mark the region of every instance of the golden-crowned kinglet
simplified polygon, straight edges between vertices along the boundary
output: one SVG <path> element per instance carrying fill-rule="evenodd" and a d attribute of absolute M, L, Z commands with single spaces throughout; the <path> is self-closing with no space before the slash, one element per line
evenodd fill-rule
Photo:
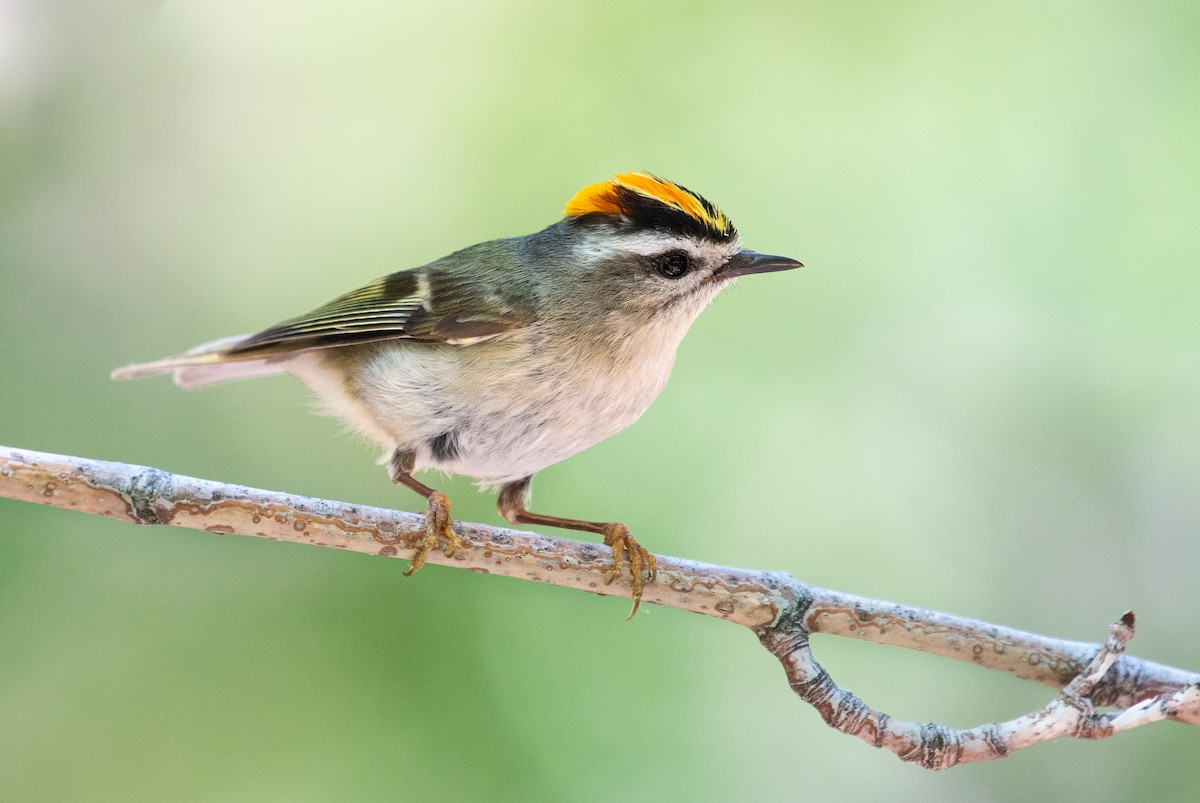
<path fill-rule="evenodd" d="M 628 173 L 582 189 L 566 204 L 565 218 L 534 234 L 480 243 L 418 268 L 393 273 L 307 313 L 251 335 L 221 339 L 165 360 L 119 368 L 114 379 L 170 372 L 184 388 L 276 373 L 291 373 L 315 391 L 329 411 L 388 448 L 391 478 L 428 499 L 424 533 L 406 575 L 418 570 L 442 538 L 448 557 L 460 547 L 446 496 L 412 477 L 416 469 L 438 469 L 479 479 L 483 485 L 499 485 L 498 510 L 511 523 L 555 526 L 601 534 L 614 555 L 605 580 L 611 582 L 629 561 L 635 613 L 646 581 L 654 582 L 655 560 L 621 524 L 580 521 L 527 511 L 532 475 L 626 428 L 643 413 L 665 385 L 679 344 L 696 316 L 722 288 L 743 275 L 801 267 L 797 260 L 745 251 L 729 219 L 704 198 L 674 183 L 644 173 Z"/>

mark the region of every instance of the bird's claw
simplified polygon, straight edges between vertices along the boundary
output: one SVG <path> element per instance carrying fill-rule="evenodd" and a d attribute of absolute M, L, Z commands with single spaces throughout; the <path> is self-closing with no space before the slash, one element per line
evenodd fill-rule
<path fill-rule="evenodd" d="M 615 523 L 606 526 L 604 534 L 604 543 L 612 549 L 613 558 L 612 565 L 605 571 L 605 583 L 610 584 L 622 574 L 628 559 L 633 605 L 627 620 L 632 619 L 639 609 L 644 587 L 647 582 L 653 583 L 656 577 L 656 558 L 634 539 L 625 525 Z"/>
<path fill-rule="evenodd" d="M 403 572 L 404 576 L 410 576 L 422 567 L 430 554 L 444 538 L 446 544 L 443 550 L 447 557 L 453 557 L 462 546 L 461 540 L 453 529 L 453 521 L 450 515 L 450 501 L 443 492 L 435 491 L 429 496 L 425 519 L 424 535 L 418 543 L 410 561 L 410 568 Z"/>

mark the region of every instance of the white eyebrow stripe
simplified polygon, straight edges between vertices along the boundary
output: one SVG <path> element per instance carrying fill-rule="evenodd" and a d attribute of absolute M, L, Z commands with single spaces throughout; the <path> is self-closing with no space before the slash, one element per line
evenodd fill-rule
<path fill-rule="evenodd" d="M 694 255 L 718 253 L 731 256 L 741 250 L 740 237 L 723 244 L 700 242 L 691 238 L 652 232 L 624 233 L 605 232 L 601 234 L 583 236 L 577 246 L 577 252 L 581 258 L 591 261 L 598 261 L 623 254 L 651 255 L 674 249 L 682 250 Z"/>

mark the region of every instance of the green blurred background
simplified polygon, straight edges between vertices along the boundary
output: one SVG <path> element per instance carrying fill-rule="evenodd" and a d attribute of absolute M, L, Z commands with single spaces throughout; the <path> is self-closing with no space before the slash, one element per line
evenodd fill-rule
<path fill-rule="evenodd" d="M 966 614 L 1057 636 L 1094 640 L 1127 608 L 1140 617 L 1134 654 L 1200 669 L 1200 425 L 1200 7 L 1193 3 L 532 3 L 111 2 L 0 1 L 0 444 L 151 465 L 196 476 L 382 506 L 421 507 L 374 464 L 376 451 L 315 414 L 300 383 L 280 378 L 183 393 L 164 380 L 110 384 L 109 369 L 275 322 L 373 278 L 487 238 L 528 233 L 553 221 L 576 188 L 628 169 L 649 169 L 699 190 L 727 210 L 750 247 L 802 258 L 805 270 L 744 281 L 702 316 L 682 347 L 671 385 L 636 427 L 538 476 L 538 497 L 547 511 L 625 520 L 654 552 L 789 573 L 814 584 Z M 931 775 L 830 730 L 788 691 L 781 669 L 742 628 L 651 605 L 626 624 L 627 601 L 436 567 L 404 580 L 402 561 L 111 521 L 0 499 L 0 799 L 555 800 L 1190 798 L 1200 781 L 1200 733 L 1165 723 L 1100 743 L 1051 742 L 997 762 Z M 1022 714 L 1048 699 L 1042 688 L 917 654 L 824 638 L 818 654 L 840 682 L 898 718 L 968 726 Z M 492 497 L 459 478 L 447 484 L 459 518 L 498 523 Z"/>

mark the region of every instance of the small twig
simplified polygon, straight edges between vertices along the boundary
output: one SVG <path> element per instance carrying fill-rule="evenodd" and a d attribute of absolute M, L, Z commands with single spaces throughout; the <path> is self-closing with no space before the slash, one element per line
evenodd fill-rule
<path fill-rule="evenodd" d="M 803 585 L 787 574 L 741 570 L 659 556 L 657 581 L 645 587 L 643 600 L 733 621 L 751 629 L 783 664 L 791 687 L 832 726 L 931 769 L 1002 757 L 1019 748 L 1055 737 L 1099 738 L 1165 718 L 1200 726 L 1200 675 L 1125 655 L 1124 647 L 1133 634 L 1132 613 L 1116 623 L 1104 645 L 1059 640 L 950 615 Z M 248 535 L 402 558 L 410 556 L 423 531 L 420 515 L 223 484 L 171 474 L 158 469 L 0 447 L 0 495 L 145 524 L 169 524 L 221 534 Z M 1014 720 L 965 730 L 897 722 L 836 685 L 811 654 L 810 633 L 845 635 L 968 661 L 1062 690 L 1045 708 Z M 452 559 L 434 551 L 428 562 L 543 582 L 602 594 L 629 595 L 627 587 L 603 582 L 610 552 L 595 544 L 475 524 L 455 524 L 464 546 Z M 1096 714 L 1093 706 L 1116 706 L 1116 713 Z"/>

